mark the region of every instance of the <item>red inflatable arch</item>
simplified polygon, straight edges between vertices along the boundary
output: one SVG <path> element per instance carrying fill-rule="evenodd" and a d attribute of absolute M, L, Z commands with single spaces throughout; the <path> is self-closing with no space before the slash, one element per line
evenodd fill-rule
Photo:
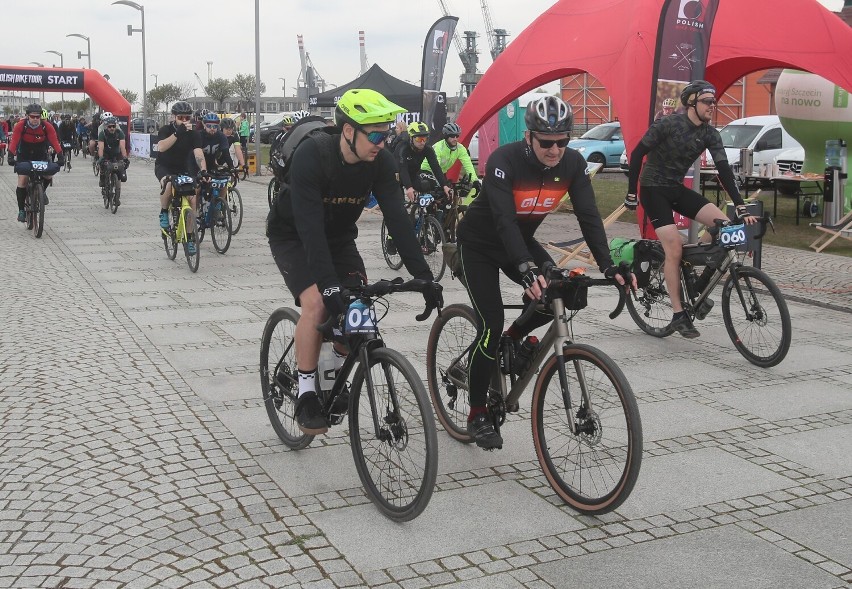
<path fill-rule="evenodd" d="M 9 66 L 0 66 L 0 90 L 52 92 L 84 92 L 105 111 L 110 111 L 126 125 L 129 121 L 131 110 L 130 104 L 98 71 L 89 69 L 50 68 Z"/>
<path fill-rule="evenodd" d="M 545 83 L 570 75 L 586 72 L 593 75 L 605 85 L 617 109 L 628 152 L 648 128 L 654 60 L 664 0 L 599 0 L 593 3 L 561 0 L 537 19 L 516 38 L 485 73 L 459 114 L 458 121 L 464 131 L 463 143 L 497 110 L 516 97 Z M 777 0 L 720 0 L 713 26 L 705 78 L 722 90 L 748 73 L 772 67 L 787 67 L 813 72 L 852 92 L 852 29 L 815 0 L 787 0 L 782 11 Z"/>

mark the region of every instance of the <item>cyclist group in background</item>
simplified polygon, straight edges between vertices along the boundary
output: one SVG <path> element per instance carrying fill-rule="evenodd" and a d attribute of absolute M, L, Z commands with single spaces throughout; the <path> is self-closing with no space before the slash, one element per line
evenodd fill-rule
<path fill-rule="evenodd" d="M 516 347 L 533 330 L 553 320 L 546 312 L 535 313 L 525 325 L 515 323 L 505 330 L 500 273 L 519 285 L 518 294 L 525 302 L 540 299 L 547 286 L 546 269 L 555 263 L 535 237 L 537 228 L 569 195 L 581 230 L 600 271 L 609 279 L 625 285 L 624 274 L 614 265 L 585 159 L 567 145 L 575 122 L 571 106 L 556 96 L 541 97 L 526 105 L 524 139 L 498 147 L 488 159 L 481 182 L 464 145 L 458 141 L 463 130 L 454 121 L 443 125 L 439 141 L 429 146 L 430 129 L 424 122 L 403 123 L 404 109 L 372 89 L 352 89 L 343 94 L 336 105 L 333 124 L 320 133 L 312 133 L 298 145 L 267 218 L 266 232 L 272 256 L 302 313 L 294 334 L 298 374 L 297 424 L 308 435 L 327 431 L 317 388 L 317 368 L 323 336 L 316 327 L 347 311 L 347 287 L 367 283 L 366 267 L 356 244 L 358 220 L 371 197 L 378 203 L 394 245 L 410 275 L 431 285 L 423 293 L 427 314 L 443 305 L 442 290 L 428 267 L 404 204 L 425 190 L 423 174 L 430 174 L 448 199 L 455 198 L 447 172 L 458 162 L 477 193 L 458 226 L 458 266 L 477 317 L 477 338 L 468 362 L 470 408 L 467 431 L 480 448 L 502 448 L 502 439 L 487 416 L 486 398 L 499 347 L 509 341 Z M 663 110 L 631 153 L 626 206 L 634 209 L 640 201 L 665 250 L 665 276 L 673 307 L 672 326 L 685 337 L 698 336 L 680 301 L 677 275 L 682 241 L 673 220 L 673 210 L 707 225 L 728 216 L 697 193 L 682 186 L 686 170 L 706 148 L 713 156 L 723 186 L 735 201 L 738 215 L 750 223 L 717 131 L 709 123 L 715 104 L 715 88 L 701 79 L 686 86 L 681 96 L 682 112 L 674 112 L 673 98 L 663 102 Z M 214 171 L 246 166 L 246 143 L 251 132 L 244 112 L 235 120 L 177 101 L 171 106 L 172 121 L 159 129 L 154 174 L 161 183 L 159 219 L 161 229 L 169 228 L 170 178 L 185 175 L 207 183 Z M 46 160 L 51 146 L 60 165 L 70 156 L 68 145 L 84 146 L 104 164 L 123 160 L 122 181 L 126 181 L 128 158 L 126 137 L 112 112 L 95 113 L 89 121 L 68 115 L 52 115 L 34 103 L 12 129 L 0 128 L 2 135 L 10 134 L 8 162 Z M 300 111 L 284 117 L 280 141 L 310 112 Z M 23 221 L 27 175 L 18 175 L 19 220 Z M 347 349 L 337 343 L 335 353 L 344 357 Z"/>

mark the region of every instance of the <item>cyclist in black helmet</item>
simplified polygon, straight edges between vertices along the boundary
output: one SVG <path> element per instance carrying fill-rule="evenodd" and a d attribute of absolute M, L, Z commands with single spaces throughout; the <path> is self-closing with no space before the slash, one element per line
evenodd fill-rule
<path fill-rule="evenodd" d="M 557 97 L 547 95 L 528 104 L 525 117 L 527 129 L 523 140 L 498 147 L 488 159 L 480 195 L 473 200 L 458 227 L 459 256 L 469 295 L 477 315 L 477 340 L 469 359 L 470 410 L 467 429 L 478 446 L 487 449 L 502 448 L 502 439 L 487 416 L 486 403 L 488 384 L 495 368 L 496 354 L 503 330 L 504 313 L 499 281 L 500 271 L 522 287 L 525 301 L 539 299 L 546 284 L 542 269 L 554 262 L 535 237 L 536 230 L 548 214 L 556 209 L 568 192 L 583 235 L 601 271 L 608 277 L 624 283 L 611 259 L 605 230 L 597 206 L 585 159 L 580 153 L 567 147 L 573 124 L 573 114 L 570 106 Z M 536 328 L 552 321 L 552 315 L 538 313 L 524 325 L 513 324 L 505 333 L 517 346 L 521 338 Z"/>
<path fill-rule="evenodd" d="M 727 220 L 727 215 L 700 194 L 685 187 L 683 181 L 686 172 L 705 149 L 709 150 L 719 173 L 719 180 L 735 204 L 737 216 L 752 224 L 758 219 L 747 214 L 747 209 L 739 192 L 718 131 L 710 123 L 716 104 L 716 88 L 705 80 L 696 80 L 687 85 L 681 93 L 681 103 L 686 111 L 664 117 L 653 123 L 631 154 L 628 181 L 628 192 L 624 205 L 633 210 L 637 205 L 637 182 L 641 185 L 639 199 L 665 251 L 664 276 L 673 311 L 671 326 L 684 337 L 694 338 L 700 335 L 683 309 L 680 293 L 679 267 L 682 255 L 682 238 L 674 222 L 673 211 L 711 227 L 716 219 Z M 644 168 L 641 161 L 647 156 Z"/>

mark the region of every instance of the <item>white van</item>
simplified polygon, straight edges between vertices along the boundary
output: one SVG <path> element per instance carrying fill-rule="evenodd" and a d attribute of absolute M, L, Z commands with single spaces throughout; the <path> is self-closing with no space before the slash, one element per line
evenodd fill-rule
<path fill-rule="evenodd" d="M 781 151 L 802 146 L 784 130 L 777 115 L 764 115 L 738 119 L 733 121 L 720 130 L 721 137 L 729 163 L 735 171 L 739 170 L 740 149 L 747 148 L 753 150 L 753 167 L 752 174 L 758 174 L 762 163 L 771 166 Z"/>

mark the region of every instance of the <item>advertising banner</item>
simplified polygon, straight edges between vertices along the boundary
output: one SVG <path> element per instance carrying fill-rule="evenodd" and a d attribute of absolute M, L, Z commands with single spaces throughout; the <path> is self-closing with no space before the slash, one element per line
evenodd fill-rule
<path fill-rule="evenodd" d="M 130 154 L 137 157 L 146 158 L 152 157 L 151 150 L 151 136 L 147 134 L 137 133 L 130 133 Z"/>
<path fill-rule="evenodd" d="M 51 91 L 82 90 L 84 86 L 84 73 L 80 71 L 69 71 L 60 69 L 40 68 L 6 68 L 0 67 L 0 88 Z"/>
<path fill-rule="evenodd" d="M 440 129 L 446 122 L 446 95 L 440 92 L 450 43 L 455 31 L 458 18 L 453 16 L 444 16 L 436 21 L 429 30 L 423 45 L 424 49 L 422 62 L 421 87 L 423 96 L 421 109 L 422 119 L 432 131 L 433 139 L 440 136 Z"/>

